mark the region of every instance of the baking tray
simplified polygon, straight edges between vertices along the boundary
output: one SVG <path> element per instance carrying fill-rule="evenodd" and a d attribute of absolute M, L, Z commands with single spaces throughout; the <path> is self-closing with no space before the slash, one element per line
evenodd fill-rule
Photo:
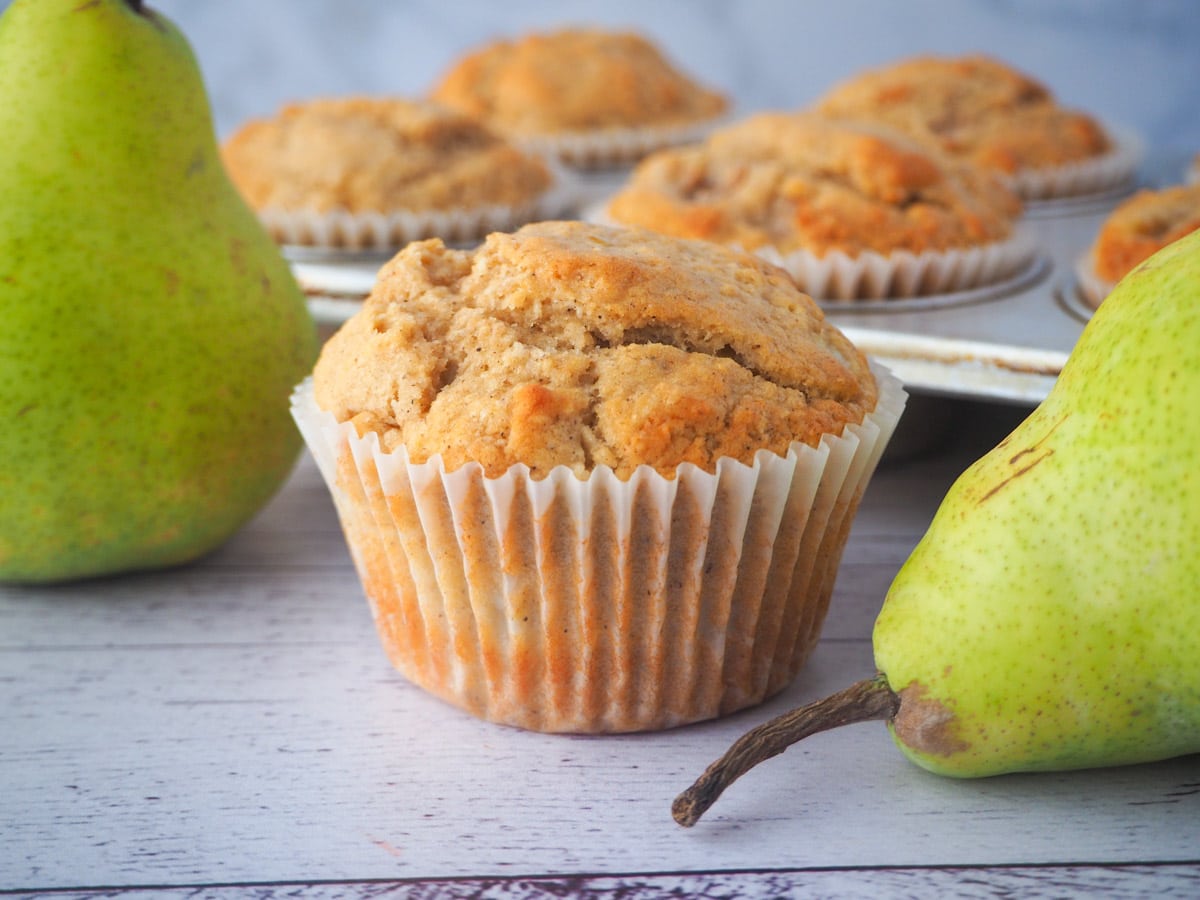
<path fill-rule="evenodd" d="M 1003 284 L 937 297 L 854 303 L 822 303 L 827 315 L 866 353 L 894 370 L 911 393 L 985 400 L 1032 406 L 1045 398 L 1091 314 L 1080 298 L 1073 271 L 1077 261 L 1089 246 L 1104 219 L 1116 204 L 1140 186 L 1158 186 L 1182 181 L 1186 165 L 1180 158 L 1148 158 L 1137 178 L 1119 189 L 1083 198 L 1028 203 L 1023 226 L 1032 232 L 1039 253 L 1030 265 Z M 284 248 L 318 321 L 334 326 L 352 314 L 373 283 L 380 261 L 378 257 L 336 260 Z"/>

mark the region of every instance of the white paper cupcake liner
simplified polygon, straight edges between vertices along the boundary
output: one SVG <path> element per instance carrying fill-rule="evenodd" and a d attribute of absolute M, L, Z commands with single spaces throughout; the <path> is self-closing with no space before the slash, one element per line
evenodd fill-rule
<path fill-rule="evenodd" d="M 570 173 L 551 161 L 553 181 L 548 189 L 528 203 L 516 205 L 493 205 L 445 210 L 395 210 L 387 212 L 367 212 L 264 209 L 258 212 L 259 217 L 276 242 L 284 245 L 333 249 L 356 252 L 396 250 L 413 241 L 437 236 L 448 242 L 473 242 L 493 231 L 508 231 L 530 222 L 556 218 L 573 208 L 578 203 L 579 189 Z"/>
<path fill-rule="evenodd" d="M 1074 271 L 1079 297 L 1090 309 L 1095 310 L 1113 289 L 1115 284 L 1095 274 L 1094 259 L 1090 250 L 1076 261 Z"/>
<path fill-rule="evenodd" d="M 1083 195 L 1106 192 L 1132 183 L 1144 153 L 1144 143 L 1135 132 L 1110 126 L 1106 130 L 1112 142 L 1112 149 L 1104 155 L 1074 163 L 1043 169 L 1028 169 L 1016 172 L 1008 178 L 1011 187 L 1026 201 L 1042 201 L 1079 197 Z"/>
<path fill-rule="evenodd" d="M 308 380 L 293 395 L 293 414 L 330 489 L 387 655 L 407 680 L 486 720 L 542 731 L 592 733 L 661 729 L 722 715 L 760 702 L 788 684 L 801 668 L 820 632 L 844 545 L 861 496 L 903 410 L 906 396 L 895 376 L 877 367 L 880 397 L 876 410 L 838 436 L 826 435 L 816 449 L 796 442 L 784 457 L 762 450 L 749 466 L 726 457 L 712 474 L 686 463 L 670 479 L 642 466 L 625 482 L 603 467 L 582 481 L 564 466 L 535 481 L 520 464 L 491 479 L 474 463 L 446 473 L 439 458 L 414 464 L 403 450 L 384 454 L 374 433 L 363 437 L 316 406 Z"/>
<path fill-rule="evenodd" d="M 730 117 L 726 114 L 721 116 L 696 122 L 667 125 L 620 128 L 538 135 L 510 135 L 510 139 L 526 149 L 548 158 L 555 158 L 565 165 L 586 170 L 628 166 L 656 150 L 700 141 Z"/>
<path fill-rule="evenodd" d="M 1001 281 L 1019 272 L 1032 262 L 1036 254 L 1036 243 L 1027 231 L 1019 227 L 1008 240 L 956 250 L 915 253 L 901 250 L 890 254 L 868 251 L 852 256 L 841 251 L 833 251 L 821 257 L 805 250 L 783 253 L 771 246 L 755 248 L 755 254 L 786 270 L 804 291 L 819 300 L 847 302 L 917 297 L 962 291 Z"/>
<path fill-rule="evenodd" d="M 807 250 L 782 251 L 770 245 L 755 248 L 750 252 L 788 272 L 802 290 L 822 302 L 872 301 L 919 297 L 963 291 L 999 282 L 1018 274 L 1033 262 L 1037 254 L 1036 243 L 1028 229 L 1019 226 L 1007 240 L 956 250 L 915 253 L 901 250 L 890 254 L 868 251 L 855 255 L 836 250 L 821 256 Z M 594 223 L 622 227 L 626 224 L 608 214 L 607 203 L 599 203 L 586 210 L 584 218 Z M 745 251 L 739 244 L 734 248 Z"/>

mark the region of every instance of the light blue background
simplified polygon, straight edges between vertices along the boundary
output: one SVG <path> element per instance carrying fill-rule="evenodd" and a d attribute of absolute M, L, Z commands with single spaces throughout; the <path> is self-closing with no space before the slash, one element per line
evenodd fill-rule
<path fill-rule="evenodd" d="M 358 93 L 423 93 L 458 54 L 490 38 L 573 22 L 635 27 L 653 38 L 687 71 L 732 95 L 740 111 L 805 105 L 835 81 L 864 68 L 923 51 L 955 54 L 978 50 L 991 53 L 1046 81 L 1064 102 L 1142 132 L 1154 153 L 1181 160 L 1200 150 L 1200 0 L 728 0 L 616 0 L 604 3 L 556 0 L 158 0 L 152 3 L 176 22 L 193 43 L 210 89 L 219 134 L 224 138 L 247 117 L 268 114 L 286 100 Z"/>

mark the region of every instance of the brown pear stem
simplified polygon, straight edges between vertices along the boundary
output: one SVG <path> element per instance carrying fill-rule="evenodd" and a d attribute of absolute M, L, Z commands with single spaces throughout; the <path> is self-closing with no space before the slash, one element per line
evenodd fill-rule
<path fill-rule="evenodd" d="M 742 736 L 687 789 L 677 796 L 672 805 L 672 815 L 678 824 L 687 827 L 694 825 L 726 788 L 756 765 L 781 753 L 794 743 L 813 734 L 845 725 L 874 720 L 891 720 L 899 710 L 900 699 L 881 674 L 857 683 L 835 694 L 783 714 L 751 730 Z"/>

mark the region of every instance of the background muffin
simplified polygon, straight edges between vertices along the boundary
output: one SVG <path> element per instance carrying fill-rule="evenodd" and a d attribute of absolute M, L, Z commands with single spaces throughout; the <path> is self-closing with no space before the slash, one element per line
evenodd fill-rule
<path fill-rule="evenodd" d="M 491 228 L 514 226 L 536 216 L 554 188 L 554 175 L 542 160 L 516 148 L 475 120 L 426 102 L 392 98 L 355 97 L 317 100 L 287 105 L 276 116 L 247 123 L 223 144 L 223 159 L 234 182 L 283 243 L 392 248 L 415 238 L 437 235 L 450 239 L 475 238 Z"/>
<path fill-rule="evenodd" d="M 826 114 L 879 120 L 950 154 L 1008 176 L 1022 195 L 1030 198 L 1083 192 L 1111 186 L 1114 181 L 1127 180 L 1137 159 L 1127 161 L 1105 128 L 1087 113 L 1061 107 L 1047 86 L 993 58 L 981 55 L 943 57 L 926 55 L 910 58 L 854 76 L 833 87 L 819 99 L 815 107 Z M 1107 163 L 1119 157 L 1129 164 L 1109 171 Z"/>
<path fill-rule="evenodd" d="M 965 287 L 1007 274 L 1027 256 L 1009 253 L 1022 206 L 1015 194 L 993 175 L 939 153 L 884 125 L 801 113 L 762 113 L 714 132 L 702 145 L 660 151 L 640 163 L 625 186 L 609 202 L 604 211 L 611 220 L 679 236 L 704 239 L 756 251 L 785 266 L 810 294 L 829 299 L 906 295 Z M 985 247 L 1007 248 L 994 266 L 962 268 L 953 253 Z M 831 264 L 844 264 L 835 277 Z"/>
<path fill-rule="evenodd" d="M 1167 245 L 1200 228 L 1200 182 L 1154 190 L 1142 190 L 1118 205 L 1103 222 L 1092 245 L 1081 262 L 1078 272 L 1085 299 L 1093 306 L 1097 306 L 1117 282 L 1140 263 Z"/>
<path fill-rule="evenodd" d="M 727 110 L 727 98 L 694 81 L 674 67 L 653 43 L 637 33 L 575 27 L 546 33 L 532 33 L 517 39 L 493 42 L 462 57 L 443 76 L 430 94 L 435 100 L 482 119 L 511 138 L 556 152 L 567 162 L 578 165 L 610 165 L 630 161 L 652 148 L 687 139 Z"/>
<path fill-rule="evenodd" d="M 543 223 L 492 236 L 475 252 L 447 250 L 438 240 L 411 245 L 388 264 L 362 310 L 327 344 L 313 375 L 314 398 L 299 395 L 296 415 L 331 487 L 386 648 L 395 664 L 413 681 L 482 717 L 549 731 L 619 731 L 666 727 L 721 714 L 759 701 L 791 681 L 817 637 L 853 512 L 904 402 L 893 377 L 873 374 L 867 362 L 784 273 L 748 255 L 647 233 L 575 223 Z"/>

